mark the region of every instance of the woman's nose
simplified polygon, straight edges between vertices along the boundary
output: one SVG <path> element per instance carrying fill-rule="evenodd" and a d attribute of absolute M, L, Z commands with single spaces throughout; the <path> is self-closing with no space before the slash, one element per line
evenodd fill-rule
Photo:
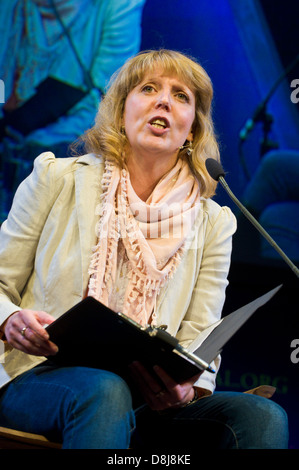
<path fill-rule="evenodd" d="M 157 109 L 162 108 L 168 110 L 172 109 L 171 108 L 171 100 L 167 93 L 164 93 L 157 97 L 156 107 Z"/>

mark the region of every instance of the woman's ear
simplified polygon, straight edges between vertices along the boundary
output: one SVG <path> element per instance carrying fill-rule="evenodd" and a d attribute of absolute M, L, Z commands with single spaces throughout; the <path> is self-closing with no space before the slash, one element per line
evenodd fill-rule
<path fill-rule="evenodd" d="M 186 140 L 190 141 L 188 142 L 193 142 L 193 133 L 192 129 L 191 129 L 188 135 Z"/>

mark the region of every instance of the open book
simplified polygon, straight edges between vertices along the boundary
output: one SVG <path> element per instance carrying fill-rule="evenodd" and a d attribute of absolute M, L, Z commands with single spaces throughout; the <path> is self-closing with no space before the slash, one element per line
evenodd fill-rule
<path fill-rule="evenodd" d="M 177 339 L 161 328 L 153 327 L 142 328 L 139 324 L 120 313 L 116 313 L 91 297 L 87 297 L 61 316 L 47 327 L 50 338 L 59 348 L 58 354 L 49 358 L 54 362 L 61 365 L 85 366 L 110 370 L 121 376 L 126 376 L 128 365 L 136 360 L 141 362 L 148 367 L 159 365 L 178 382 L 185 380 L 204 370 L 214 372 L 210 365 L 228 341 L 250 317 L 257 309 L 269 301 L 282 286 L 279 286 L 218 321 L 203 331 L 189 347 L 188 351 L 179 344 Z"/>

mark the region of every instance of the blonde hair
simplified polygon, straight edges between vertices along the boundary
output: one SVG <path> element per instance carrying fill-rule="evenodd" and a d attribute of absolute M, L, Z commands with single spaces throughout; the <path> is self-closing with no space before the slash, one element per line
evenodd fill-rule
<path fill-rule="evenodd" d="M 210 78 L 202 67 L 193 59 L 176 51 L 162 49 L 157 51 L 144 51 L 129 59 L 119 71 L 111 79 L 107 93 L 100 103 L 94 126 L 81 137 L 87 151 L 115 159 L 122 167 L 124 150 L 128 142 L 122 128 L 123 116 L 126 98 L 132 89 L 140 83 L 146 74 L 161 67 L 164 72 L 175 75 L 184 81 L 195 95 L 195 117 L 192 129 L 193 135 L 193 152 L 188 158 L 190 166 L 200 183 L 202 197 L 209 197 L 214 195 L 217 184 L 208 174 L 205 165 L 205 160 L 210 157 L 220 161 L 219 148 L 216 139 L 211 114 L 211 106 L 213 94 L 213 89 Z M 182 155 L 187 153 L 187 148 L 180 150 Z"/>

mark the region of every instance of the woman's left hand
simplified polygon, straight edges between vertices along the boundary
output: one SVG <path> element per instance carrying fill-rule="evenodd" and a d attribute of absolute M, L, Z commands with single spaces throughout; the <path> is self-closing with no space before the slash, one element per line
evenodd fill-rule
<path fill-rule="evenodd" d="M 154 410 L 161 411 L 170 408 L 178 408 L 182 407 L 188 403 L 194 398 L 195 392 L 193 386 L 200 376 L 201 373 L 181 383 L 175 382 L 160 366 L 154 366 L 153 370 L 160 380 L 155 379 L 154 375 L 150 374 L 148 370 L 139 362 L 135 362 L 131 364 L 130 368 L 132 376 L 139 389 L 149 406 Z"/>

